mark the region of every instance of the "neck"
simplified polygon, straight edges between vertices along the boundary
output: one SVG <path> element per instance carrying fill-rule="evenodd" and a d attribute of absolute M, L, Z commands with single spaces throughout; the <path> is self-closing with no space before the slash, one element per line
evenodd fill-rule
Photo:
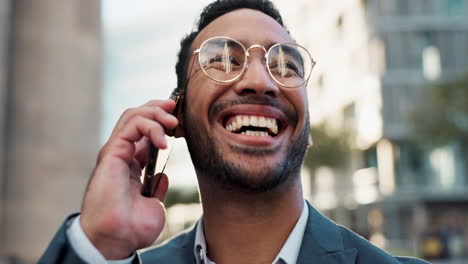
<path fill-rule="evenodd" d="M 204 213 L 204 233 L 207 244 L 209 258 L 217 263 L 272 263 L 289 236 L 302 212 L 304 202 L 302 194 L 302 187 L 298 176 L 292 182 L 286 183 L 276 189 L 263 193 L 248 194 L 230 190 L 224 190 L 213 183 L 200 180 L 200 188 Z"/>

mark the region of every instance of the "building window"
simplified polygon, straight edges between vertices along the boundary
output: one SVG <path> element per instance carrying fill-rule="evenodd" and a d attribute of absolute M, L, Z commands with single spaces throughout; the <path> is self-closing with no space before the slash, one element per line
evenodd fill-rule
<path fill-rule="evenodd" d="M 378 0 L 379 6 L 379 12 L 381 16 L 387 16 L 396 15 L 396 1 L 394 0 L 380 0 L 379 2 Z"/>
<path fill-rule="evenodd" d="M 403 142 L 397 145 L 399 150 L 398 155 L 398 159 L 396 164 L 397 176 L 397 184 L 400 186 L 410 185 L 414 185 L 423 186 L 428 184 L 429 180 L 427 176 L 429 175 L 427 168 L 425 153 L 413 144 L 407 142 Z"/>
<path fill-rule="evenodd" d="M 444 16 L 453 17 L 462 17 L 464 14 L 464 0 L 444 0 L 440 1 L 437 1 L 440 6 L 439 9 L 440 14 Z"/>
<path fill-rule="evenodd" d="M 340 15 L 337 19 L 337 23 L 336 25 L 339 30 L 341 30 L 343 26 L 344 22 L 343 22 L 344 20 L 343 15 Z"/>
<path fill-rule="evenodd" d="M 427 46 L 423 51 L 422 57 L 423 63 L 423 72 L 426 79 L 432 81 L 439 79 L 441 75 L 441 71 L 440 52 L 437 46 Z"/>
<path fill-rule="evenodd" d="M 344 108 L 343 111 L 343 128 L 347 131 L 349 131 L 353 133 L 356 131 L 356 108 L 354 103 L 352 103 Z"/>
<path fill-rule="evenodd" d="M 410 10 L 408 2 L 410 2 L 407 0 L 393 0 L 396 1 L 396 11 L 395 15 L 400 16 L 407 16 L 411 13 Z"/>
<path fill-rule="evenodd" d="M 377 154 L 377 150 L 376 146 L 374 146 L 364 151 L 363 156 L 364 154 L 364 168 L 367 168 L 372 167 L 376 168 L 378 167 Z"/>

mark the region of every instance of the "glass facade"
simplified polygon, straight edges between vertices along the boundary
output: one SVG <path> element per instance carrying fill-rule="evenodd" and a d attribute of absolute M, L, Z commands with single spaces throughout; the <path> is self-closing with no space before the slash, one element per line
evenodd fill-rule
<path fill-rule="evenodd" d="M 376 6 L 378 15 L 391 16 L 438 16 L 454 18 L 459 18 L 464 16 L 467 6 L 467 0 L 374 0 L 372 1 L 366 1 Z"/>

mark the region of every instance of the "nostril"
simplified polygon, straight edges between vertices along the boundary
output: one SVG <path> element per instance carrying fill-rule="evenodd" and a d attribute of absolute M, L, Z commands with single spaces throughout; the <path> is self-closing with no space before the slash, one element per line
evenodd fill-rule
<path fill-rule="evenodd" d="M 248 88 L 244 88 L 243 90 L 242 88 L 241 95 L 255 95 L 256 93 L 255 89 Z"/>
<path fill-rule="evenodd" d="M 274 97 L 275 96 L 275 92 L 270 90 L 269 90 L 265 92 L 265 96 L 266 95 Z"/>

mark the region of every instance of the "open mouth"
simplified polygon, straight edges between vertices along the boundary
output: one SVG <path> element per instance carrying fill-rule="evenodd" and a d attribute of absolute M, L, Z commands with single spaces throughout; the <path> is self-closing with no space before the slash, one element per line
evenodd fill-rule
<path fill-rule="evenodd" d="M 278 135 L 281 128 L 281 123 L 277 119 L 269 117 L 254 115 L 243 115 L 239 114 L 237 115 L 233 115 L 227 118 L 224 123 L 224 128 L 229 131 L 233 133 L 245 135 L 255 136 L 262 137 L 274 137 Z"/>

